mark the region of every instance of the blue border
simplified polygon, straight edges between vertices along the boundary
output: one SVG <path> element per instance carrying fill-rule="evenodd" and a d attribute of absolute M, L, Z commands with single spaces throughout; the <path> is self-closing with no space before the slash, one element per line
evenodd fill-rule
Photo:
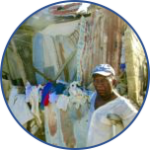
<path fill-rule="evenodd" d="M 95 4 L 105 8 L 113 12 L 125 21 L 134 31 L 140 40 L 145 52 L 148 64 L 148 68 L 149 70 L 150 48 L 150 43 L 149 45 L 150 37 L 150 0 L 127 0 L 123 1 L 117 0 L 98 0 L 100 1 L 93 0 L 74 1 L 77 2 L 83 2 Z M 43 150 L 56 149 L 58 150 L 67 149 L 67 148 L 58 147 L 47 143 L 42 141 L 31 134 L 24 128 L 22 127 L 11 112 L 6 101 L 3 90 L 2 81 L 0 81 L 0 149 L 3 150 L 20 150 L 20 149 L 24 150 L 28 149 L 29 150 L 34 150 L 41 149 Z M 34 14 L 39 11 L 49 6 L 64 2 L 71 2 L 67 0 L 59 0 L 58 2 L 44 1 L 10 1 L 9 3 L 5 1 L 0 1 L 0 70 L 0 74 L 2 77 L 2 71 L 3 59 L 8 45 L 11 39 L 20 26 L 29 18 Z M 150 101 L 148 97 L 150 96 L 149 83 L 148 84 L 147 92 L 143 103 L 137 115 L 129 126 L 117 136 L 113 138 L 108 141 L 96 146 L 92 147 L 84 148 L 79 148 L 82 149 L 91 150 L 95 149 L 110 150 L 114 149 L 131 150 L 136 149 L 136 150 L 140 149 L 149 150 L 150 148 Z M 17 24 L 13 24 L 10 20 L 8 25 L 3 23 L 2 19 L 9 18 L 13 18 L 10 9 L 16 10 L 21 9 L 28 9 L 33 11 L 21 11 L 19 16 L 14 16 L 20 18 L 23 20 Z M 3 133 L 3 127 L 9 128 L 7 133 Z M 20 139 L 13 138 L 17 133 L 20 137 Z M 148 115 L 143 116 L 142 113 L 146 113 Z M 135 126 L 140 126 L 137 128 L 133 127 Z M 3 116 L 4 113 L 8 116 Z M 5 15 L 9 13 L 11 15 Z M 27 15 L 20 15 L 25 14 Z"/>

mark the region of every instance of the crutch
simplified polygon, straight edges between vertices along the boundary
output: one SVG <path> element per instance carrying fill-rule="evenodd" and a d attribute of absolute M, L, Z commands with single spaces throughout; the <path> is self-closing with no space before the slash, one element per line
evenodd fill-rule
<path fill-rule="evenodd" d="M 122 126 L 122 119 L 120 118 L 121 117 L 115 114 L 108 114 L 107 117 L 110 121 L 112 125 L 112 129 L 113 137 L 117 135 L 118 134 L 116 128 L 117 130 L 116 126 L 117 124 L 121 124 Z"/>

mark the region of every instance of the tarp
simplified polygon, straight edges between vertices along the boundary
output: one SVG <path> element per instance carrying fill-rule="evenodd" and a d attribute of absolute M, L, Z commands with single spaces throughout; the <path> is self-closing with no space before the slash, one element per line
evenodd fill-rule
<path fill-rule="evenodd" d="M 33 40 L 33 63 L 36 68 L 47 76 L 53 79 L 55 77 L 59 70 L 71 54 L 73 52 L 76 50 L 76 46 L 78 39 L 78 32 L 76 29 L 78 26 L 78 21 L 73 21 L 73 22 L 57 24 L 56 25 L 52 25 L 44 30 L 36 34 Z M 76 69 L 75 62 L 75 58 L 74 58 L 64 71 L 60 78 L 59 79 L 66 81 L 72 81 L 75 75 Z M 36 75 L 37 83 L 40 84 L 46 83 L 45 79 L 41 76 L 37 74 Z"/>
<path fill-rule="evenodd" d="M 62 80 L 69 82 L 73 80 L 77 80 L 83 83 L 83 85 L 88 85 L 91 80 L 91 72 L 94 67 L 98 64 L 106 62 L 106 40 L 103 28 L 104 28 L 103 22 L 101 18 L 101 14 L 95 12 L 91 17 L 87 18 L 81 17 L 81 19 L 76 21 L 69 22 L 51 25 L 42 31 L 36 34 L 33 40 L 33 63 L 36 68 L 43 73 L 51 78 L 55 76 L 60 69 L 62 65 L 66 62 L 68 57 L 73 51 L 78 50 L 75 56 L 64 71 L 60 78 Z M 37 82 L 42 84 L 46 82 L 43 77 L 37 74 L 36 76 Z M 104 48 L 101 50 L 101 46 Z M 104 38 L 101 37 L 104 36 Z"/>

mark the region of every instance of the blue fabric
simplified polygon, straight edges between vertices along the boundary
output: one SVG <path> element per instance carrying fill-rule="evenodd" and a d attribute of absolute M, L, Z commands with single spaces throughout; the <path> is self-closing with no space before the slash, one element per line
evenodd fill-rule
<path fill-rule="evenodd" d="M 47 83 L 44 87 L 42 92 L 42 96 L 41 105 L 40 106 L 42 110 L 44 107 L 44 101 L 47 95 L 51 93 L 52 91 L 53 93 L 53 84 L 49 82 L 50 83 Z"/>
<path fill-rule="evenodd" d="M 33 61 L 33 66 L 41 72 L 44 73 L 44 63 L 43 48 L 43 44 L 42 46 L 43 40 L 43 35 L 39 33 L 38 33 L 34 36 L 33 41 L 33 55 L 32 53 Z M 40 75 L 37 73 L 36 74 L 36 78 L 37 84 L 43 84 L 45 83 L 45 79 Z"/>
<path fill-rule="evenodd" d="M 58 98 L 58 94 L 57 96 L 56 92 L 52 92 L 54 93 L 50 93 L 49 98 L 49 102 L 53 104 L 56 103 L 56 102 Z"/>
<path fill-rule="evenodd" d="M 126 66 L 125 62 L 124 64 L 120 64 L 120 68 L 123 72 L 124 70 L 125 72 Z"/>
<path fill-rule="evenodd" d="M 25 93 L 26 97 L 26 102 L 28 102 L 30 94 L 31 94 L 32 90 L 32 87 L 29 83 L 26 87 Z"/>
<path fill-rule="evenodd" d="M 63 95 L 68 96 L 70 96 L 68 89 L 66 89 L 63 91 Z"/>
<path fill-rule="evenodd" d="M 62 94 L 64 93 L 62 92 L 66 89 L 66 85 L 65 85 L 61 83 L 57 83 L 55 87 L 56 94 L 59 94 L 57 95 Z"/>

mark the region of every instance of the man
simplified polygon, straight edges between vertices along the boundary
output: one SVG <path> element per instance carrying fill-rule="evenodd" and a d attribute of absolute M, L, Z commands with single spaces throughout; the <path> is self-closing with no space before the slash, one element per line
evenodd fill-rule
<path fill-rule="evenodd" d="M 137 112 L 137 111 L 131 104 L 128 100 L 123 97 L 120 96 L 115 90 L 116 82 L 114 69 L 109 65 L 107 64 L 103 64 L 96 66 L 92 73 L 93 81 L 94 86 L 96 91 L 93 95 L 91 99 L 91 112 L 93 112 L 90 122 L 90 123 L 87 142 L 87 146 L 91 146 L 99 144 L 104 142 L 110 139 L 117 134 L 123 130 L 134 118 Z"/>

